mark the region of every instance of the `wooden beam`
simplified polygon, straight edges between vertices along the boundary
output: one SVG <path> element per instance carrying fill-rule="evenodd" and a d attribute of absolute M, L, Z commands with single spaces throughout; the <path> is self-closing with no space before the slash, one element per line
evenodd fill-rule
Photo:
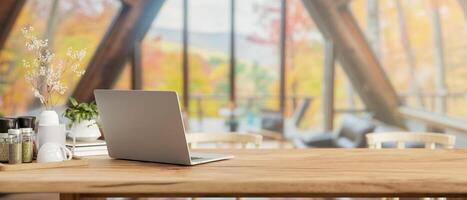
<path fill-rule="evenodd" d="M 304 5 L 322 33 L 324 37 L 332 40 L 335 45 L 337 57 L 355 89 L 358 91 L 362 100 L 373 113 L 374 117 L 386 123 L 399 126 L 404 127 L 402 120 L 398 114 L 397 109 L 401 104 L 394 89 L 385 74 L 379 62 L 358 25 L 347 4 L 340 4 L 339 1 L 319 0 L 303 0 Z"/>
<path fill-rule="evenodd" d="M 445 72 L 444 51 L 443 38 L 439 8 L 439 4 L 438 0 L 431 0 L 431 11 L 433 39 L 434 49 L 433 47 L 434 53 L 434 58 L 435 72 L 436 70 L 435 77 L 435 88 L 437 95 L 435 102 L 435 111 L 439 113 L 445 113 L 447 109 L 447 105 L 446 98 L 448 92 L 447 89 L 445 77 Z"/>
<path fill-rule="evenodd" d="M 367 18 L 366 16 L 367 22 L 367 32 L 366 34 L 371 47 L 373 51 L 379 60 L 381 60 L 381 55 L 382 47 L 381 49 L 380 28 L 380 21 L 379 17 L 380 13 L 379 6 L 379 0 L 367 0 Z"/>
<path fill-rule="evenodd" d="M 183 42 L 182 63 L 182 78 L 183 102 L 183 106 L 186 112 L 188 112 L 189 106 L 190 97 L 189 86 L 189 42 L 188 17 L 189 13 L 188 4 L 188 0 L 183 0 L 183 31 L 182 36 Z"/>
<path fill-rule="evenodd" d="M 21 10 L 24 5 L 25 1 L 26 0 L 3 0 L 1 1 L 0 2 L 0 49 L 2 49 L 8 37 Z"/>
<path fill-rule="evenodd" d="M 279 85 L 279 108 L 282 118 L 281 133 L 285 134 L 284 133 L 284 129 L 286 114 L 286 41 L 287 13 L 287 2 L 286 0 L 282 0 L 281 3 L 281 14 L 280 37 L 280 58 Z"/>
<path fill-rule="evenodd" d="M 459 3 L 464 13 L 466 20 L 467 18 L 467 0 L 458 0 Z"/>
<path fill-rule="evenodd" d="M 230 9 L 231 7 L 230 14 L 230 54 L 229 75 L 229 81 L 230 91 L 229 95 L 230 99 L 230 103 L 232 104 L 232 108 L 233 110 L 236 106 L 236 78 L 235 73 L 236 69 L 236 58 L 235 49 L 236 51 L 235 42 L 235 0 L 230 0 Z"/>
<path fill-rule="evenodd" d="M 141 66 L 142 60 L 141 62 L 142 57 L 141 52 L 141 41 L 137 41 L 134 45 L 133 50 L 130 56 L 131 62 L 131 82 L 132 80 L 131 86 L 133 90 L 139 90 L 143 89 L 142 64 Z"/>
<path fill-rule="evenodd" d="M 325 55 L 324 53 L 325 58 L 324 62 L 323 93 L 323 101 L 322 105 L 323 107 L 324 123 L 323 125 L 324 131 L 333 131 L 334 107 L 334 97 L 335 63 L 335 50 L 334 45 L 332 41 L 328 39 L 325 43 Z"/>
<path fill-rule="evenodd" d="M 135 43 L 140 41 L 144 38 L 145 34 L 149 29 L 156 15 L 165 1 L 161 0 L 156 1 L 150 0 L 125 0 L 118 15 L 104 37 L 89 64 L 85 74 L 78 84 L 73 94 L 76 99 L 81 102 L 90 101 L 94 99 L 93 92 L 94 89 L 108 89 L 113 87 L 124 67 L 128 57 L 132 50 Z"/>

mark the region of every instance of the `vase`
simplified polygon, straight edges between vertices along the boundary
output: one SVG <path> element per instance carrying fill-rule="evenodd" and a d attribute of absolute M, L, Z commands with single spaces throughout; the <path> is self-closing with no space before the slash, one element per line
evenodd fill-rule
<path fill-rule="evenodd" d="M 37 137 L 37 144 L 38 150 L 43 144 L 50 143 L 55 143 L 63 145 L 65 145 L 66 135 L 66 125 L 64 124 L 61 124 L 57 125 L 52 125 L 46 126 L 40 125 L 38 126 Z"/>
<path fill-rule="evenodd" d="M 59 124 L 59 118 L 58 113 L 53 110 L 43 110 L 39 116 L 39 126 L 58 126 Z"/>
<path fill-rule="evenodd" d="M 94 141 L 98 139 L 101 135 L 101 133 L 98 126 L 96 122 L 93 118 L 92 120 L 84 120 L 78 123 L 73 123 L 69 134 L 68 137 L 72 138 L 76 138 L 77 141 Z"/>

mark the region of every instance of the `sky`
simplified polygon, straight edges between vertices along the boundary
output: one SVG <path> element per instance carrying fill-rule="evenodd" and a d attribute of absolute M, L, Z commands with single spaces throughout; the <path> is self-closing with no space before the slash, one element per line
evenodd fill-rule
<path fill-rule="evenodd" d="M 211 33 L 228 32 L 230 28 L 230 7 L 230 0 L 189 0 L 189 29 L 194 32 Z M 255 10 L 256 5 L 265 3 L 272 4 L 278 4 L 279 0 L 235 0 L 236 6 L 236 32 L 239 34 L 251 34 L 253 33 L 260 34 L 264 32 L 258 24 L 259 16 L 260 18 L 259 12 Z M 182 25 L 182 0 L 167 0 L 163 6 L 153 26 L 155 28 L 159 27 L 169 29 L 181 29 Z"/>

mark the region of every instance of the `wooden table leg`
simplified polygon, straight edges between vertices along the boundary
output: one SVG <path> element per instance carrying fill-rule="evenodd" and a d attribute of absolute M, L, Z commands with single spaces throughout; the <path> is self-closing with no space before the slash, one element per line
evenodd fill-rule
<path fill-rule="evenodd" d="M 78 200 L 80 199 L 80 195 L 78 194 L 72 194 L 64 193 L 60 193 L 60 200 Z"/>

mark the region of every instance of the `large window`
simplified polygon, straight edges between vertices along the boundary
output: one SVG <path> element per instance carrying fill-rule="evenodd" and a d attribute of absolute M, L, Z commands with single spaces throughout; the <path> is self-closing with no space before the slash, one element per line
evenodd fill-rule
<path fill-rule="evenodd" d="M 68 47 L 71 46 L 76 49 L 87 48 L 87 54 L 82 66 L 85 67 L 94 53 L 96 48 L 120 6 L 119 1 L 110 0 L 92 1 L 57 0 L 51 1 L 28 0 L 20 13 L 5 45 L 1 52 L 0 63 L 2 70 L 2 79 L 6 81 L 3 85 L 0 85 L 1 99 L 1 111 L 6 115 L 14 115 L 26 112 L 38 105 L 34 103 L 34 99 L 32 96 L 31 89 L 24 79 L 24 68 L 21 64 L 21 60 L 29 58 L 24 45 L 24 40 L 21 33 L 21 29 L 26 26 L 30 25 L 34 27 L 36 33 L 40 36 L 49 38 L 49 44 L 58 57 L 65 55 Z M 68 88 L 68 92 L 65 94 L 60 103 L 64 103 L 80 79 L 70 73 L 64 75 L 65 84 Z"/>
<path fill-rule="evenodd" d="M 187 8 L 188 46 L 187 52 L 189 107 L 190 127 L 192 131 L 228 131 L 227 123 L 232 112 L 230 76 L 231 3 L 234 1 L 235 9 L 235 50 L 235 109 L 240 131 L 260 130 L 261 126 L 261 117 L 266 113 L 280 114 L 281 42 L 282 0 L 188 0 Z M 457 0 L 434 1 L 414 0 L 353 0 L 351 4 L 352 11 L 400 98 L 406 105 L 456 116 L 467 116 L 467 74 L 466 70 L 467 64 L 466 16 Z M 0 56 L 0 88 L 2 112 L 8 115 L 23 113 L 36 107 L 25 80 L 21 60 L 27 57 L 20 29 L 31 24 L 41 36 L 49 37 L 52 48 L 60 55 L 65 54 L 67 47 L 86 48 L 88 52 L 84 65 L 88 63 L 122 3 L 117 0 L 85 1 L 61 0 L 42 1 L 38 0 L 28 0 L 17 21 Z M 323 121 L 323 95 L 324 54 L 325 40 L 300 0 L 286 0 L 287 8 L 285 34 L 285 116 L 290 119 L 304 98 L 312 99 L 300 129 L 320 129 Z M 166 0 L 148 32 L 141 43 L 143 90 L 170 90 L 177 91 L 183 106 L 183 69 L 184 0 Z M 340 63 L 336 61 L 334 113 L 362 111 L 364 107 L 342 69 Z M 128 61 L 114 88 L 131 89 L 131 67 Z M 72 92 L 78 81 L 78 77 L 67 74 L 65 79 L 68 90 L 66 97 Z"/>

